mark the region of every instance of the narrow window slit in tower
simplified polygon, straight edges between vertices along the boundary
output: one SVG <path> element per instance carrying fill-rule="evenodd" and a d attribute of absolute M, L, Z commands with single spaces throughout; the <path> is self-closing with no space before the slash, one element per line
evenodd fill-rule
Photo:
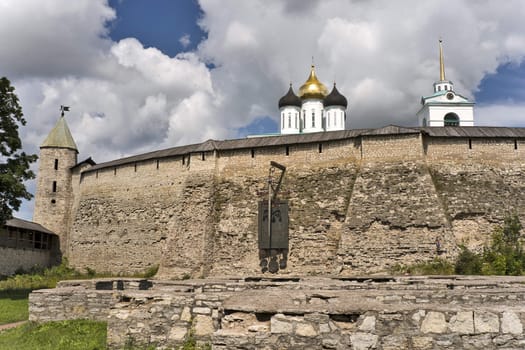
<path fill-rule="evenodd" d="M 286 156 L 289 156 L 289 146 L 286 146 Z"/>
<path fill-rule="evenodd" d="M 254 158 L 255 156 L 255 150 L 253 149 L 251 149 L 251 158 Z"/>
<path fill-rule="evenodd" d="M 52 192 L 57 192 L 57 182 L 55 181 L 53 181 L 52 186 Z"/>
<path fill-rule="evenodd" d="M 517 138 L 516 140 L 515 138 L 514 143 L 514 149 L 517 150 L 518 148 Z"/>
<path fill-rule="evenodd" d="M 157 158 L 156 163 L 156 169 L 159 169 L 159 161 Z"/>
<path fill-rule="evenodd" d="M 185 157 L 183 154 L 182 159 L 182 165 L 185 165 Z"/>
<path fill-rule="evenodd" d="M 472 149 L 472 140 L 470 139 L 468 140 L 469 148 L 470 149 Z"/>
<path fill-rule="evenodd" d="M 321 153 L 323 152 L 323 146 L 321 142 L 318 146 L 318 150 L 320 154 Z"/>
<path fill-rule="evenodd" d="M 205 161 L 205 152 L 201 152 L 201 157 L 202 161 Z"/>
<path fill-rule="evenodd" d="M 115 177 L 117 173 L 117 169 L 115 166 L 114 171 L 114 172 Z"/>
<path fill-rule="evenodd" d="M 57 170 L 58 170 L 58 159 L 55 159 L 54 162 L 54 169 Z"/>
<path fill-rule="evenodd" d="M 137 163 L 134 163 L 134 172 L 137 172 Z"/>
<path fill-rule="evenodd" d="M 99 173 L 97 169 L 96 174 L 96 178 L 98 178 Z"/>

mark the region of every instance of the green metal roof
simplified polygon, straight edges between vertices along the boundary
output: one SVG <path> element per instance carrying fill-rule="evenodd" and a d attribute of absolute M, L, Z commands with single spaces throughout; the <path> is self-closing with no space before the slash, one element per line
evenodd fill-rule
<path fill-rule="evenodd" d="M 65 118 L 62 116 L 58 121 L 47 137 L 42 144 L 41 148 L 51 147 L 62 148 L 66 148 L 74 150 L 78 152 L 78 150 L 70 131 L 67 125 Z"/>

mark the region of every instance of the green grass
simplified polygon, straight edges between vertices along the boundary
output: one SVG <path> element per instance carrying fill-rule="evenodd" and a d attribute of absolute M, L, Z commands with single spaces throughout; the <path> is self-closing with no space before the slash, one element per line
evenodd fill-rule
<path fill-rule="evenodd" d="M 0 332 L 0 350 L 98 350 L 106 349 L 106 323 L 93 321 L 81 320 L 68 321 L 52 322 L 40 324 L 30 322 L 19 327 Z"/>
<path fill-rule="evenodd" d="M 30 292 L 30 290 L 9 290 L 5 291 L 0 291 L 0 325 L 29 319 L 28 318 L 28 295 Z"/>
<path fill-rule="evenodd" d="M 68 266 L 67 258 L 60 265 L 45 269 L 35 268 L 29 271 L 0 279 L 0 325 L 28 319 L 28 296 L 31 291 L 36 289 L 55 288 L 58 281 L 62 280 L 79 279 L 86 279 L 100 277 L 115 277 L 108 274 L 100 274 L 90 269 L 86 269 L 86 273 L 82 273 Z M 155 275 L 158 269 L 158 265 L 149 268 L 142 273 L 133 275 L 132 277 L 145 278 L 151 277 Z"/>
<path fill-rule="evenodd" d="M 444 259 L 439 258 L 435 258 L 431 261 L 410 265 L 396 265 L 389 270 L 390 273 L 394 275 L 403 275 L 407 274 L 412 275 L 449 275 L 454 274 L 455 270 L 453 269 L 455 268 L 454 264 Z"/>

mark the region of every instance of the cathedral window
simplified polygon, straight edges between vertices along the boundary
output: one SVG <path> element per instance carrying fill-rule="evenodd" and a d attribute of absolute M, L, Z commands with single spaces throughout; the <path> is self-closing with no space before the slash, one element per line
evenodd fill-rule
<path fill-rule="evenodd" d="M 298 127 L 298 113 L 295 113 L 295 125 L 294 123 L 296 130 Z"/>
<path fill-rule="evenodd" d="M 441 91 L 441 86 L 438 86 L 438 91 Z"/>
<path fill-rule="evenodd" d="M 327 115 L 327 126 L 330 127 L 330 112 L 328 112 Z"/>
<path fill-rule="evenodd" d="M 291 113 L 288 113 L 288 128 L 291 128 Z"/>
<path fill-rule="evenodd" d="M 55 159 L 54 162 L 54 169 L 57 170 L 58 170 L 58 159 Z"/>
<path fill-rule="evenodd" d="M 285 125 L 285 116 L 283 112 L 282 114 L 282 129 L 284 129 Z"/>
<path fill-rule="evenodd" d="M 315 126 L 315 112 L 316 111 L 312 110 L 312 128 L 316 127 Z"/>

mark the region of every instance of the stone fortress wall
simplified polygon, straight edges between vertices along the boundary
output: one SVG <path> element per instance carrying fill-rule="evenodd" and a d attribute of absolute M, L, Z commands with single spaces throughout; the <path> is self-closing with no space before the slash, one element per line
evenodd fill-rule
<path fill-rule="evenodd" d="M 198 277 L 252 275 L 267 271 L 264 263 L 268 258 L 257 246 L 257 202 L 262 199 L 260 192 L 266 188 L 270 160 L 287 166 L 281 197 L 290 201 L 289 250 L 280 255 L 281 274 L 336 274 L 345 275 L 380 272 L 396 264 L 408 264 L 436 258 L 435 242 L 438 237 L 447 258 L 455 257 L 460 243 L 478 249 L 489 237 L 494 226 L 500 224 L 507 213 L 515 212 L 525 220 L 525 130 L 514 128 L 510 135 L 490 128 L 492 135 L 482 128 L 456 128 L 465 134 L 441 134 L 433 128 L 410 129 L 391 126 L 379 129 L 226 141 L 218 148 L 210 141 L 168 156 L 161 151 L 97 165 L 75 175 L 78 183 L 74 179 L 65 252 L 73 266 L 117 273 L 139 271 L 160 263 L 160 277 L 177 277 L 187 275 Z"/>

